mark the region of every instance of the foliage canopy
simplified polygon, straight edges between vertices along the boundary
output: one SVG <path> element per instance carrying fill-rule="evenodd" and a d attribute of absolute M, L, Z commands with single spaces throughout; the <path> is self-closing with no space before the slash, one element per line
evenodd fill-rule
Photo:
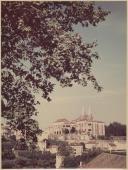
<path fill-rule="evenodd" d="M 94 87 L 97 91 L 101 91 L 101 88 L 91 70 L 93 61 L 99 58 L 98 54 L 93 50 L 97 44 L 96 42 L 88 43 L 83 42 L 82 37 L 76 33 L 75 33 L 73 29 L 75 25 L 80 24 L 84 27 L 88 27 L 90 25 L 97 26 L 100 22 L 104 21 L 109 12 L 101 9 L 100 7 L 96 7 L 93 2 L 86 2 L 82 1 L 78 2 L 24 2 L 4 1 L 2 4 L 2 21 L 1 19 L 2 27 L 2 61 L 1 65 L 2 71 L 2 116 L 7 119 L 11 127 L 18 130 L 21 130 L 24 135 L 26 130 L 27 132 L 26 138 L 31 139 L 32 137 L 41 132 L 38 126 L 38 122 L 31 117 L 38 114 L 35 107 L 39 102 L 35 100 L 35 93 L 41 93 L 42 97 L 50 102 L 51 99 L 49 95 L 53 90 L 55 85 L 52 80 L 54 79 L 58 81 L 62 87 L 70 87 L 75 83 L 79 84 L 83 86 L 87 86 L 88 81 L 91 81 Z"/>

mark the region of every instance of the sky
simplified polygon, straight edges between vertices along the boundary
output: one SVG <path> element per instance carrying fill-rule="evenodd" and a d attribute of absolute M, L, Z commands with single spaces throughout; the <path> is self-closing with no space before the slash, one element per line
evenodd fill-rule
<path fill-rule="evenodd" d="M 100 23 L 97 27 L 93 27 L 83 28 L 79 25 L 75 27 L 75 31 L 79 33 L 82 37 L 84 42 L 92 42 L 97 39 L 98 45 L 95 50 L 100 54 L 100 59 L 94 62 L 93 67 L 93 72 L 96 78 L 99 83 L 103 88 L 102 92 L 98 93 L 91 85 L 86 87 L 79 86 L 77 85 L 73 87 L 69 88 L 61 88 L 57 82 L 54 91 L 51 95 L 52 101 L 48 102 L 46 101 L 38 95 L 37 97 L 40 101 L 40 104 L 37 109 L 39 112 L 37 119 L 41 128 L 44 129 L 48 127 L 51 123 L 60 118 L 65 118 L 71 121 L 81 115 L 83 106 L 88 114 L 89 107 L 91 108 L 91 112 L 96 120 L 100 120 L 105 122 L 105 124 L 115 121 L 122 123 L 126 123 L 126 2 L 96 2 L 96 5 L 100 5 L 104 9 L 110 10 L 111 12 L 104 22 Z"/>

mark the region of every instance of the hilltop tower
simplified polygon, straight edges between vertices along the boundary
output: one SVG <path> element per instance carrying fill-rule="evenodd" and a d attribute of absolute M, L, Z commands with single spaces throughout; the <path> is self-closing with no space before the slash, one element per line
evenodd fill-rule
<path fill-rule="evenodd" d="M 92 121 L 93 120 L 92 109 L 91 111 L 91 106 L 89 104 L 88 109 L 88 115 L 90 120 Z"/>
<path fill-rule="evenodd" d="M 83 119 L 89 119 L 89 117 L 87 113 L 87 107 L 85 112 L 85 107 L 83 105 L 82 110 L 82 112 L 80 118 Z"/>
<path fill-rule="evenodd" d="M 82 108 L 81 117 L 84 117 L 86 115 L 85 111 L 85 107 L 83 106 Z"/>

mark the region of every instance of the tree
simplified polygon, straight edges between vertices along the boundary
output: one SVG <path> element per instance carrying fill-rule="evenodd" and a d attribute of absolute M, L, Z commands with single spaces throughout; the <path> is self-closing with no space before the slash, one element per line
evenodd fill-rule
<path fill-rule="evenodd" d="M 2 146 L 1 144 L 2 154 L 2 162 L 4 160 L 8 160 L 6 159 L 11 160 L 15 158 L 15 156 L 12 150 L 14 147 L 16 143 L 15 139 L 13 138 L 8 138 L 6 139 L 3 135 L 1 139 L 2 141 Z"/>
<path fill-rule="evenodd" d="M 13 129 L 17 129 L 22 131 L 23 135 L 25 135 L 26 127 L 24 124 L 31 119 L 33 115 L 38 115 L 35 107 L 39 102 L 35 98 L 35 93 L 41 93 L 43 98 L 49 101 L 51 100 L 49 95 L 53 90 L 55 85 L 52 80 L 54 79 L 58 81 L 62 87 L 70 87 L 75 83 L 79 84 L 83 86 L 87 86 L 88 81 L 91 81 L 94 87 L 97 91 L 101 91 L 101 87 L 92 73 L 91 69 L 94 59 L 98 59 L 99 55 L 93 50 L 97 44 L 96 42 L 88 43 L 83 42 L 81 36 L 74 32 L 73 27 L 78 24 L 81 24 L 84 28 L 90 25 L 97 26 L 100 22 L 104 21 L 109 12 L 101 9 L 100 7 L 96 7 L 93 2 L 36 2 L 15 2 L 3 1 L 2 4 L 1 22 L 2 28 L 2 63 L 1 61 L 2 74 L 1 78 L 2 82 L 2 116 L 8 120 L 8 122 Z M 33 134 L 37 134 L 40 133 L 40 128 L 35 128 L 39 130 L 34 130 Z M 37 125 L 37 123 L 34 119 L 31 123 Z"/>
<path fill-rule="evenodd" d="M 58 154 L 62 156 L 66 156 L 66 157 L 71 155 L 73 153 L 73 149 L 67 144 L 66 143 L 63 143 L 59 144 L 58 150 Z"/>
<path fill-rule="evenodd" d="M 78 168 L 80 164 L 80 158 L 78 157 L 71 156 L 73 157 L 69 156 L 67 157 L 65 157 L 64 162 L 64 168 Z"/>
<path fill-rule="evenodd" d="M 105 132 L 106 136 L 110 137 L 111 136 L 126 136 L 126 125 L 120 124 L 122 123 L 114 122 L 112 123 L 111 123 L 107 126 L 105 126 Z"/>
<path fill-rule="evenodd" d="M 24 138 L 21 138 L 21 139 L 17 141 L 14 147 L 15 150 L 28 150 L 28 147 L 26 142 Z"/>

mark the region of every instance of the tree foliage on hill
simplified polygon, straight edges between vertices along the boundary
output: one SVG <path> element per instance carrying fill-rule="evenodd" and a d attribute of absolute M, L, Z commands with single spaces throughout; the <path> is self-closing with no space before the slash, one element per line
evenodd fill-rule
<path fill-rule="evenodd" d="M 84 163 L 85 164 L 92 160 L 92 159 L 97 156 L 102 152 L 98 149 L 95 149 L 91 150 L 85 153 L 82 153 L 82 155 L 74 156 L 69 156 L 65 157 L 64 162 L 64 168 L 79 168 L 80 166 L 80 162 Z"/>
<path fill-rule="evenodd" d="M 79 168 L 80 162 L 80 157 L 71 156 L 73 157 L 69 156 L 66 156 L 68 157 L 65 157 L 64 162 L 64 167 L 62 168 Z"/>
<path fill-rule="evenodd" d="M 82 37 L 74 32 L 73 27 L 79 23 L 84 27 L 91 25 L 96 26 L 101 22 L 104 21 L 109 12 L 101 9 L 100 7 L 97 8 L 93 2 L 83 2 L 85 1 L 77 2 L 25 2 L 3 1 L 2 4 L 1 23 L 2 27 L 2 59 L 1 63 L 2 73 L 2 116 L 7 119 L 11 127 L 15 129 L 21 130 L 25 135 L 26 125 L 30 121 L 33 128 L 29 128 L 27 137 L 31 136 L 30 131 L 37 134 L 41 132 L 40 131 L 38 124 L 34 119 L 32 122 L 32 116 L 38 114 L 35 107 L 39 102 L 35 100 L 35 93 L 40 93 L 45 100 L 51 101 L 49 94 L 53 91 L 54 87 L 53 78 L 57 80 L 62 87 L 70 87 L 75 83 L 85 86 L 87 85 L 88 81 L 92 82 L 93 86 L 98 91 L 102 90 L 91 70 L 93 61 L 99 58 L 98 54 L 93 50 L 97 44 L 96 42 L 88 43 L 83 42 Z"/>
<path fill-rule="evenodd" d="M 111 123 L 107 126 L 105 126 L 105 132 L 106 136 L 126 136 L 126 125 L 120 124 L 122 123 L 114 122 L 112 123 Z"/>
<path fill-rule="evenodd" d="M 10 156 L 9 154 L 5 157 L 6 158 L 2 160 L 2 168 L 5 169 L 12 169 L 27 168 L 31 169 L 36 168 L 55 168 L 55 162 L 56 158 L 55 154 L 51 154 L 50 152 L 43 152 L 43 154 L 40 150 L 40 152 L 36 151 L 33 152 L 29 151 L 19 151 L 19 157 L 16 157 L 15 160 L 12 156 L 10 160 L 9 157 L 10 159 L 9 155 Z"/>
<path fill-rule="evenodd" d="M 73 150 L 71 146 L 63 143 L 59 145 L 58 149 L 58 153 L 56 153 L 62 156 L 66 156 L 66 157 L 71 155 L 73 152 Z"/>

